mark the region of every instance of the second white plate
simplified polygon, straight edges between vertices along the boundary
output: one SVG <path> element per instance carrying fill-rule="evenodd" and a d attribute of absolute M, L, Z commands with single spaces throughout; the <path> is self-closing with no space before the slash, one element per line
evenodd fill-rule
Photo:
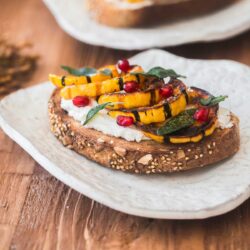
<path fill-rule="evenodd" d="M 250 28 L 250 0 L 241 0 L 230 6 L 224 9 L 208 15 L 174 23 L 162 25 L 150 28 L 144 28 L 116 29 L 103 26 L 98 24 L 90 19 L 88 14 L 84 7 L 84 0 L 43 0 L 63 30 L 76 39 L 94 45 L 109 47 L 117 49 L 132 50 L 136 49 L 141 50 L 154 47 L 162 47 L 171 46 L 200 41 L 211 41 L 225 39 L 241 33 Z"/>

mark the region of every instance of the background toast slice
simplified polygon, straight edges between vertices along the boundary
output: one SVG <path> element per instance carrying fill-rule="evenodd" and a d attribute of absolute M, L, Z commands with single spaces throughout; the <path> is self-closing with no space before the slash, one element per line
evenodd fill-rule
<path fill-rule="evenodd" d="M 175 2 L 171 1 L 166 1 L 165 5 L 161 4 L 141 5 L 143 6 L 139 8 L 125 8 L 120 6 L 119 1 L 117 3 L 106 0 L 86 0 L 86 6 L 91 17 L 100 23 L 108 26 L 117 27 L 133 27 L 153 25 L 159 23 L 163 23 L 167 21 L 171 21 L 183 19 L 195 16 L 203 15 L 212 11 L 217 10 L 229 4 L 239 0 L 208 0 L 210 1 L 199 0 L 179 1 Z"/>
<path fill-rule="evenodd" d="M 198 143 L 176 144 L 161 144 L 153 141 L 129 142 L 123 139 L 107 135 L 92 129 L 84 128 L 81 124 L 70 117 L 67 114 L 60 106 L 61 98 L 58 89 L 53 92 L 49 102 L 49 111 L 50 127 L 55 136 L 67 147 L 90 159 L 99 163 L 104 166 L 115 169 L 133 173 L 147 173 L 145 174 L 174 172 L 206 166 L 215 163 L 231 156 L 237 152 L 240 144 L 239 127 L 239 120 L 235 115 L 231 114 L 231 119 L 234 127 L 225 129 L 217 128 L 213 135 L 204 139 Z"/>

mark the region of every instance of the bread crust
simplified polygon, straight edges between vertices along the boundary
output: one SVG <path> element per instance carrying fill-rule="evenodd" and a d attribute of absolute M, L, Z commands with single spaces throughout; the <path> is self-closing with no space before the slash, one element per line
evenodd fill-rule
<path fill-rule="evenodd" d="M 238 150 L 240 145 L 239 124 L 239 120 L 235 115 L 231 114 L 231 119 L 233 123 L 233 127 L 224 129 L 217 128 L 213 135 L 205 138 L 200 143 L 176 144 L 161 144 L 153 141 L 129 142 L 123 139 L 107 135 L 93 129 L 84 128 L 80 123 L 67 115 L 67 112 L 62 109 L 60 105 L 61 99 L 58 88 L 53 93 L 49 101 L 48 109 L 49 113 L 50 127 L 54 135 L 67 147 L 90 159 L 99 163 L 104 166 L 126 172 L 142 174 L 165 173 L 182 171 L 206 166 L 218 162 L 235 154 Z"/>
<path fill-rule="evenodd" d="M 186 1 L 175 3 L 167 3 L 163 5 L 154 5 L 154 4 L 140 8 L 135 9 L 127 8 L 120 8 L 115 4 L 111 3 L 106 0 L 86 0 L 86 6 L 92 18 L 102 24 L 113 27 L 138 27 L 142 26 L 154 25 L 160 23 L 168 22 L 177 20 L 184 19 L 205 14 L 219 9 L 231 3 L 238 1 L 239 0 L 208 0 L 210 1 L 194 0 Z"/>

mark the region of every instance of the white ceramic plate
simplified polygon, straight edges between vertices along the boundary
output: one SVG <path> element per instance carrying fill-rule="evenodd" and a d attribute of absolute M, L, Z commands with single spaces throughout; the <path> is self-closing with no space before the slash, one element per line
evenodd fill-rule
<path fill-rule="evenodd" d="M 250 115 L 249 111 L 250 101 L 250 71 L 249 67 L 230 61 L 212 61 L 190 60 L 175 56 L 160 50 L 151 50 L 139 54 L 132 58 L 131 62 L 140 64 L 146 69 L 156 65 L 174 69 L 178 72 L 187 76 L 187 84 L 205 88 L 215 94 L 228 94 L 230 98 L 223 105 L 235 112 L 241 118 L 241 130 L 242 138 L 240 151 L 233 157 L 219 164 L 202 169 L 178 174 L 143 176 L 128 174 L 108 169 L 88 160 L 74 152 L 62 146 L 52 134 L 49 129 L 47 113 L 47 103 L 53 88 L 49 82 L 11 94 L 0 102 L 0 124 L 5 132 L 20 145 L 38 162 L 48 171 L 63 182 L 85 195 L 114 209 L 130 214 L 147 217 L 158 218 L 190 219 L 197 218 L 204 218 L 224 213 L 236 207 L 250 196 Z"/>
<path fill-rule="evenodd" d="M 250 0 L 242 0 L 224 9 L 212 14 L 170 24 L 161 25 L 153 28 L 123 29 L 116 29 L 103 26 L 96 23 L 90 19 L 88 14 L 84 8 L 84 0 L 43 0 L 63 30 L 73 37 L 81 41 L 86 43 L 119 49 L 130 50 L 138 49 L 140 50 L 155 47 L 162 47 L 178 45 L 192 42 L 205 41 L 211 41 L 225 39 L 241 33 L 250 28 Z"/>

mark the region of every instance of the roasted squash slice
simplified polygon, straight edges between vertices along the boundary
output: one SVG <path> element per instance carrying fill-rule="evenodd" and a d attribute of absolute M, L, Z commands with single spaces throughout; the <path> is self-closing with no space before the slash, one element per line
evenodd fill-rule
<path fill-rule="evenodd" d="M 122 102 L 122 104 L 116 105 L 110 109 L 114 109 L 123 108 L 120 110 L 115 110 L 108 113 L 110 116 L 115 118 L 120 115 L 133 117 L 135 122 L 140 122 L 144 124 L 148 124 L 162 122 L 171 117 L 177 115 L 181 112 L 185 110 L 188 102 L 188 96 L 186 92 L 186 86 L 180 81 L 174 81 L 168 84 L 173 88 L 173 96 L 165 100 L 160 97 L 160 89 L 158 88 L 142 92 L 128 93 L 123 94 L 115 93 L 108 95 L 101 96 L 98 103 L 111 102 Z M 158 103 L 161 99 L 162 101 Z"/>
<path fill-rule="evenodd" d="M 110 107 L 107 108 L 110 109 L 114 110 L 119 109 L 130 109 L 139 107 L 143 107 L 153 105 L 159 102 L 161 99 L 159 92 L 159 88 L 157 89 L 153 89 L 145 91 L 139 91 L 131 93 L 114 93 L 102 95 L 98 100 L 98 103 L 101 104 L 108 102 L 116 103 L 120 103 L 121 104 L 116 104 Z"/>
<path fill-rule="evenodd" d="M 65 76 L 60 76 L 52 74 L 49 75 L 49 80 L 57 87 L 62 88 L 66 86 L 77 85 L 81 85 L 89 83 L 103 82 L 103 81 L 117 77 L 123 76 L 123 73 L 120 74 L 117 69 L 116 65 L 108 65 L 98 69 L 97 73 L 89 76 L 75 76 L 71 75 Z M 133 65 L 129 71 L 130 72 L 143 72 L 143 71 L 142 67 L 137 65 Z M 111 73 L 110 75 L 105 74 L 101 71 L 108 69 L 112 72 Z"/>
<path fill-rule="evenodd" d="M 137 123 L 137 128 L 142 130 L 145 135 L 146 136 L 158 142 L 163 143 L 169 142 L 174 143 L 179 143 L 198 142 L 206 136 L 211 135 L 215 130 L 217 126 L 217 118 L 218 104 L 209 108 L 209 121 L 206 123 L 200 123 L 196 121 L 192 126 L 178 131 L 174 133 L 165 135 L 158 135 L 155 131 L 164 124 L 157 124 L 148 126 L 143 124 Z M 204 90 L 197 88 L 192 87 L 187 90 L 187 96 L 189 103 L 188 108 L 199 108 L 200 104 L 199 102 L 200 98 L 206 98 L 211 96 L 211 94 Z"/>
<path fill-rule="evenodd" d="M 141 66 L 137 65 L 132 65 L 129 70 L 128 73 L 133 73 L 131 72 L 136 73 L 134 72 L 139 73 L 140 73 L 144 72 L 143 68 Z M 127 73 L 121 73 L 125 75 Z"/>
<path fill-rule="evenodd" d="M 198 103 L 201 98 L 206 98 L 211 96 L 212 95 L 208 92 L 202 89 L 195 87 L 189 87 L 187 90 L 188 100 L 189 98 L 189 103 L 196 104 Z"/>
<path fill-rule="evenodd" d="M 185 94 L 181 93 L 180 95 L 168 99 L 159 104 L 150 107 L 140 108 L 128 110 L 109 111 L 108 113 L 110 116 L 115 118 L 120 115 L 133 117 L 134 121 L 136 122 L 140 122 L 143 124 L 148 124 L 162 122 L 171 117 L 171 116 L 175 116 L 184 111 L 187 105 L 187 102 Z"/>
<path fill-rule="evenodd" d="M 59 76 L 52 74 L 49 75 L 49 80 L 56 86 L 60 88 L 67 86 L 74 85 L 81 85 L 94 82 L 101 82 L 106 80 L 111 79 L 114 77 L 118 77 L 120 75 L 119 74 L 115 66 L 116 65 L 109 65 L 104 67 L 103 67 L 98 70 L 97 73 L 89 76 L 71 76 L 73 75 L 65 76 Z M 106 70 L 104 69 L 108 69 L 112 72 L 111 73 L 110 75 L 103 74 L 102 70 Z"/>
<path fill-rule="evenodd" d="M 131 74 L 127 74 L 127 75 L 103 81 L 104 82 L 96 82 L 82 85 L 78 85 L 68 86 L 61 89 L 61 96 L 65 99 L 71 99 L 77 96 L 85 96 L 94 97 L 109 93 L 120 91 L 123 89 L 123 83 L 129 81 L 135 81 L 143 85 L 145 78 L 146 77 L 133 75 Z"/>
<path fill-rule="evenodd" d="M 170 142 L 176 144 L 193 142 L 197 142 L 201 141 L 204 137 L 211 135 L 215 130 L 217 126 L 217 118 L 213 118 L 208 124 L 199 128 L 198 127 L 194 127 L 183 130 L 181 135 L 170 135 L 160 136 L 156 134 L 150 132 L 144 131 L 143 133 L 148 137 L 158 142 L 162 143 L 166 143 Z M 195 134 L 192 130 L 191 134 L 190 131 L 191 129 L 196 130 Z"/>
<path fill-rule="evenodd" d="M 150 86 L 147 90 L 143 91 L 139 91 L 131 93 L 118 93 L 120 92 L 114 93 L 106 94 L 99 97 L 98 101 L 99 105 L 107 102 L 117 103 L 118 102 L 121 104 L 114 105 L 107 108 L 111 110 L 124 109 L 130 109 L 155 105 L 161 101 L 162 99 L 160 95 L 160 88 L 164 85 L 162 81 L 158 80 L 156 81 L 158 82 L 153 82 L 151 89 Z M 170 83 L 167 85 L 170 85 L 173 89 L 173 96 L 177 96 L 181 94 L 181 93 L 185 93 L 185 95 L 187 95 L 185 91 L 186 89 L 185 85 L 181 82 L 176 80 L 174 84 Z M 145 85 L 144 87 L 148 87 L 146 85 L 151 83 L 149 80 Z"/>

